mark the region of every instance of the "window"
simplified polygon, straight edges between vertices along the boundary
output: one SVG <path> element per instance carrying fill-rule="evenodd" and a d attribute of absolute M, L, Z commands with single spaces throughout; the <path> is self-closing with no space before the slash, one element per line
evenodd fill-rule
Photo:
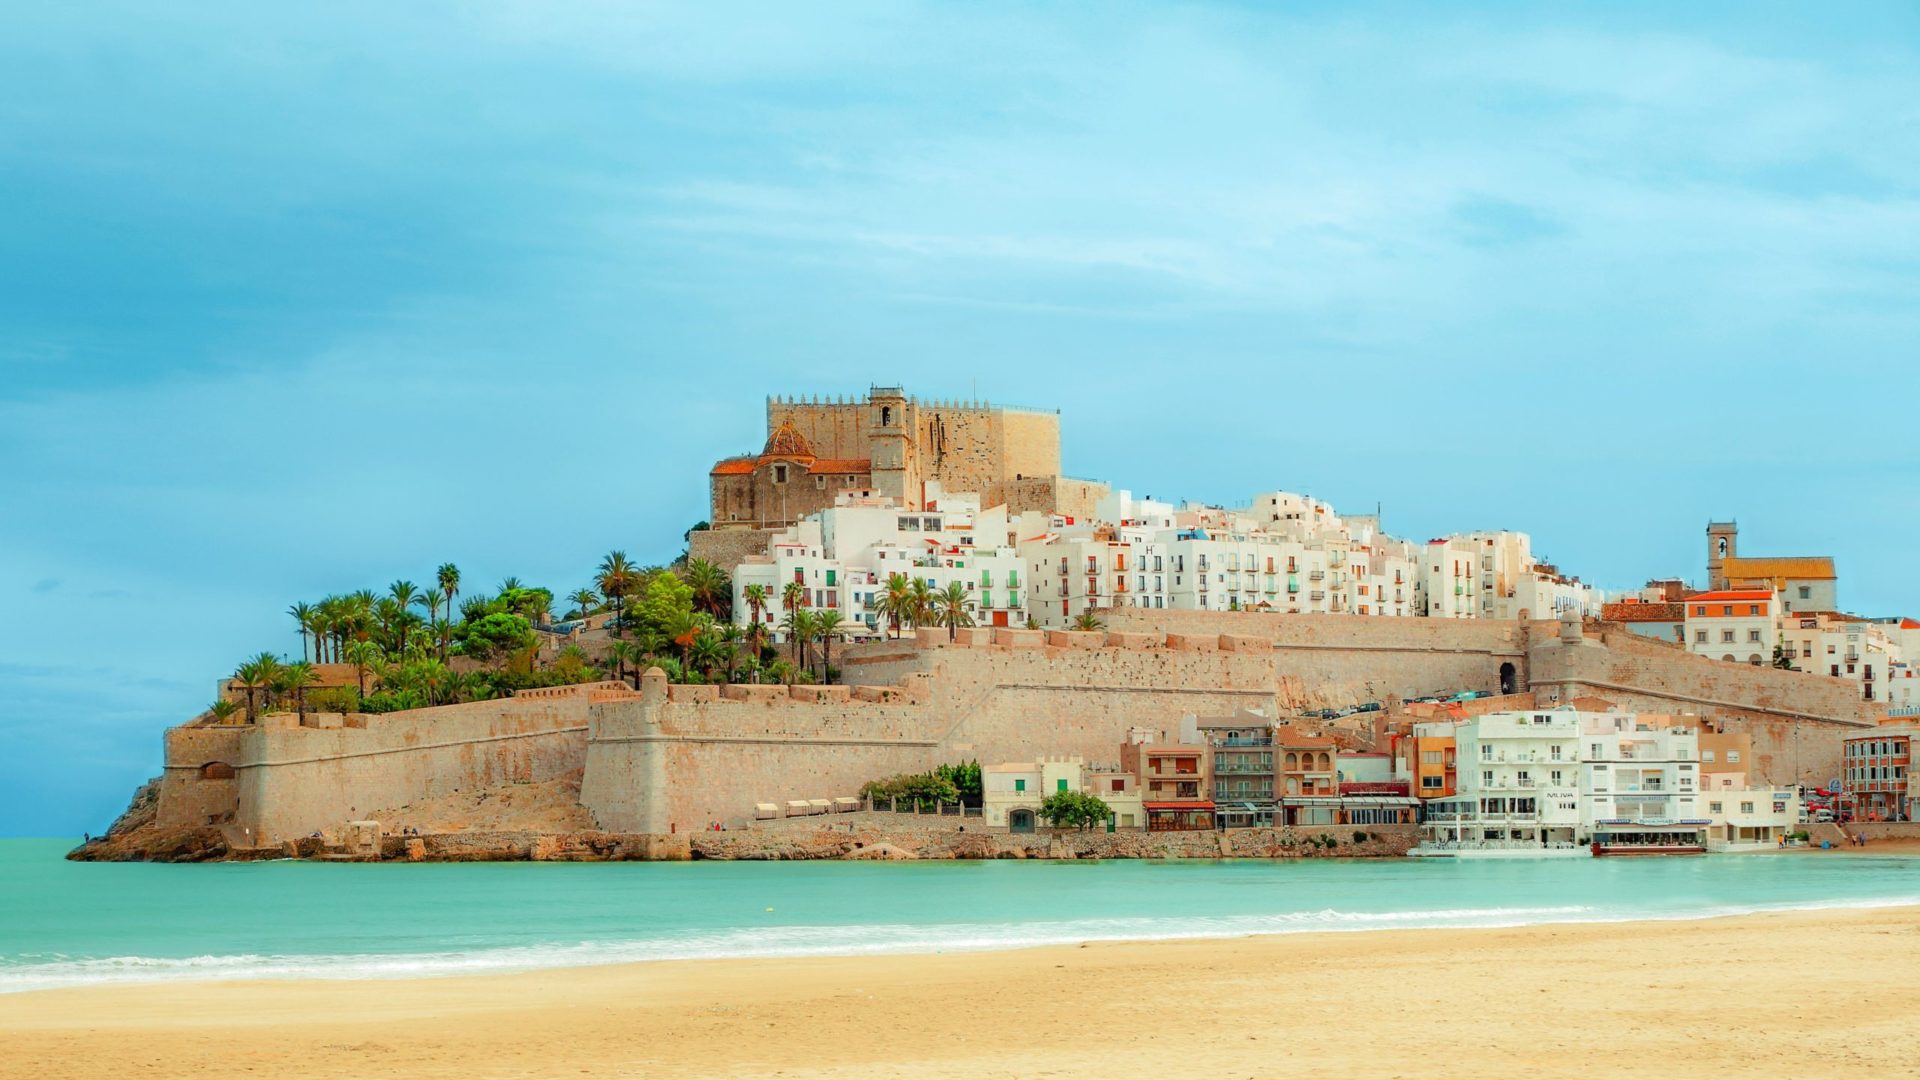
<path fill-rule="evenodd" d="M 1443 778 L 1439 776 L 1434 776 L 1430 775 L 1421 777 L 1421 786 L 1423 790 L 1437 790 L 1443 788 Z"/>
<path fill-rule="evenodd" d="M 1744 814 L 1750 814 L 1754 813 L 1754 802 L 1750 801 L 1744 801 L 1740 803 L 1740 812 Z"/>
<path fill-rule="evenodd" d="M 1066 792 L 1068 789 L 1068 781 L 1064 778 L 1058 778 L 1056 781 L 1056 792 Z"/>
<path fill-rule="evenodd" d="M 777 483 L 785 483 L 787 480 L 787 466 L 783 464 L 777 464 L 774 468 L 774 481 Z"/>
<path fill-rule="evenodd" d="M 1729 750 L 1727 753 L 1727 762 L 1731 764 L 1740 762 L 1740 753 L 1736 750 Z"/>
<path fill-rule="evenodd" d="M 1490 771 L 1483 771 L 1482 776 L 1482 786 L 1489 787 L 1493 785 L 1493 773 Z"/>
<path fill-rule="evenodd" d="M 1421 762 L 1425 765 L 1437 765 L 1441 764 L 1442 757 L 1440 752 L 1436 750 L 1421 751 Z"/>
<path fill-rule="evenodd" d="M 1800 599 L 1809 599 L 1811 591 L 1810 586 L 1800 586 L 1798 589 L 1798 595 Z"/>
<path fill-rule="evenodd" d="M 1735 632 L 1731 630 L 1723 630 L 1721 639 L 1723 643 L 1730 643 L 1735 641 Z"/>
<path fill-rule="evenodd" d="M 1697 616 L 1704 617 L 1707 613 L 1707 608 L 1703 605 L 1696 605 L 1694 614 Z"/>
<path fill-rule="evenodd" d="M 1762 638 L 1761 631 L 1757 629 L 1749 630 L 1749 636 L 1748 641 L 1756 643 L 1761 642 Z"/>
<path fill-rule="evenodd" d="M 1696 631 L 1695 642 L 1705 644 L 1708 640 L 1708 632 L 1703 629 Z"/>
<path fill-rule="evenodd" d="M 1760 604 L 1749 605 L 1748 615 L 1757 616 L 1762 614 L 1762 609 Z"/>
<path fill-rule="evenodd" d="M 1716 801 L 1709 803 L 1709 809 L 1710 813 L 1718 814 L 1723 812 L 1723 803 Z"/>
<path fill-rule="evenodd" d="M 1733 605 L 1722 605 L 1721 612 L 1722 616 L 1733 616 Z"/>
<path fill-rule="evenodd" d="M 1705 763 L 1714 763 L 1716 759 L 1716 751 L 1712 750 L 1703 750 L 1701 753 L 1701 760 Z"/>
<path fill-rule="evenodd" d="M 1024 792 L 1026 789 L 1026 783 L 1025 779 L 1015 779 L 1014 784 L 1014 792 Z"/>

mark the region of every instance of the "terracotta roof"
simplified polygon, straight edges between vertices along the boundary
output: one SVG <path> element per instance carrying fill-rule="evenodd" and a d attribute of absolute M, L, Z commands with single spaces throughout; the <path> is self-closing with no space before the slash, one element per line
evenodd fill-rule
<path fill-rule="evenodd" d="M 1627 601 L 1602 605 L 1601 618 L 1606 621 L 1625 623 L 1640 622 L 1681 622 L 1685 615 L 1685 605 L 1680 603 Z"/>
<path fill-rule="evenodd" d="M 815 455 L 809 443 L 793 424 L 791 419 L 785 419 L 770 435 L 761 454 L 762 458 L 775 457 L 786 458 L 813 459 Z"/>
<path fill-rule="evenodd" d="M 815 459 L 807 468 L 811 474 L 838 473 L 862 475 L 870 474 L 871 468 L 870 459 Z"/>
<path fill-rule="evenodd" d="M 747 475 L 752 473 L 756 466 L 756 459 L 751 457 L 737 457 L 722 460 L 715 465 L 711 471 L 711 475 Z"/>
<path fill-rule="evenodd" d="M 1899 625 L 1900 629 L 1920 629 L 1920 622 L 1910 618 L 1901 618 Z"/>
<path fill-rule="evenodd" d="M 1772 579 L 1833 580 L 1837 578 L 1833 559 L 1829 557 L 1802 557 L 1762 558 L 1730 557 L 1722 560 L 1721 573 L 1729 580 Z"/>
<path fill-rule="evenodd" d="M 1772 600 L 1775 594 L 1771 591 L 1763 590 L 1726 590 L 1722 591 L 1700 593 L 1686 597 L 1685 603 L 1691 603 L 1707 601 L 1739 601 Z"/>

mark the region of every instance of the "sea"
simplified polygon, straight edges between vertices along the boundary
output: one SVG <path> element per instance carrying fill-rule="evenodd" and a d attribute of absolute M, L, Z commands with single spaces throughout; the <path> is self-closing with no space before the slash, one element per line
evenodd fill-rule
<path fill-rule="evenodd" d="M 195 865 L 70 863 L 62 859 L 72 840 L 0 840 L 0 993 L 73 986 L 184 980 L 393 978 L 456 975 L 696 958 L 932 953 L 1070 943 L 1433 927 L 1505 927 L 1552 923 L 1695 919 L 1744 913 L 1920 904 L 1920 859 L 1847 853 L 1545 860 L 1435 860 L 540 863 L 359 864 L 292 861 Z"/>

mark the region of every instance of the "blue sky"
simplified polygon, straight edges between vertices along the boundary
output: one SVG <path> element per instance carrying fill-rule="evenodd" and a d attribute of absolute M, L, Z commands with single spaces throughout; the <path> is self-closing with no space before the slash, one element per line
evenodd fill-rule
<path fill-rule="evenodd" d="M 1612 588 L 1700 570 L 1707 518 L 1738 517 L 1746 550 L 1837 555 L 1845 605 L 1873 614 L 1920 613 L 1910 538 L 1920 526 L 1913 420 L 1920 318 L 1920 18 L 1911 6 L 1609 5 L 1153 6 L 338 4 L 311 16 L 248 4 L 15 5 L 0 44 L 0 755 L 0 833 L 97 831 L 159 762 L 159 732 L 210 701 L 215 680 L 248 651 L 299 649 L 284 608 L 323 593 L 428 576 L 445 559 L 482 586 L 509 574 L 569 591 L 608 548 L 665 561 L 703 510 L 706 467 L 757 443 L 766 392 L 839 393 L 896 381 L 919 393 L 1062 407 L 1066 470 L 1159 496 L 1231 501 L 1279 487 L 1384 512 L 1399 535 L 1517 527 L 1566 568 Z"/>

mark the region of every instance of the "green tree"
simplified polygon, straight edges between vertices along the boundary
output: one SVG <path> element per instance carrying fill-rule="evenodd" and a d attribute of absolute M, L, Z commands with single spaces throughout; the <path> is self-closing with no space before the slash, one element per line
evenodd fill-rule
<path fill-rule="evenodd" d="M 915 579 L 910 582 L 907 607 L 907 618 L 915 629 L 928 624 L 935 625 L 936 600 L 937 592 L 926 579 Z"/>
<path fill-rule="evenodd" d="M 955 580 L 944 589 L 934 594 L 933 611 L 939 624 L 949 629 L 950 640 L 956 640 L 958 628 L 972 625 L 973 621 L 968 609 L 974 604 L 964 584 Z"/>
<path fill-rule="evenodd" d="M 214 721 L 223 724 L 228 723 L 231 717 L 240 709 L 234 701 L 222 698 L 213 702 L 208 710 Z"/>
<path fill-rule="evenodd" d="M 577 617 L 584 618 L 592 613 L 592 608 L 600 601 L 597 594 L 592 588 L 582 588 L 576 590 L 566 598 L 577 607 Z"/>
<path fill-rule="evenodd" d="M 595 584 L 601 594 L 613 608 L 615 620 L 624 628 L 625 597 L 634 589 L 639 581 L 637 571 L 624 552 L 616 550 L 610 552 L 601 562 L 598 569 Z"/>
<path fill-rule="evenodd" d="M 875 600 L 876 613 L 887 619 L 892 636 L 897 639 L 904 622 L 910 621 L 914 613 L 914 600 L 912 586 L 903 574 L 891 574 L 884 589 Z"/>
<path fill-rule="evenodd" d="M 249 723 L 257 721 L 256 693 L 270 686 L 278 674 L 279 662 L 271 653 L 263 652 L 238 665 L 234 676 L 247 692 L 246 718 Z"/>
<path fill-rule="evenodd" d="M 496 611 L 466 626 L 460 645 L 463 654 L 484 664 L 499 658 L 503 663 L 515 656 L 532 648 L 538 640 L 525 616 Z"/>
<path fill-rule="evenodd" d="M 355 641 L 347 646 L 345 653 L 345 661 L 355 666 L 359 693 L 364 698 L 367 693 L 366 677 L 368 669 L 384 661 L 384 655 L 377 645 L 369 641 Z"/>
<path fill-rule="evenodd" d="M 797 669 L 805 669 L 808 665 L 808 646 L 814 634 L 814 615 L 804 607 L 788 608 L 780 626 L 793 652 L 793 663 Z"/>
<path fill-rule="evenodd" d="M 288 609 L 288 614 L 295 619 L 302 642 L 302 660 L 307 659 L 309 636 L 312 629 L 315 608 L 311 605 L 304 602 L 297 602 Z"/>
<path fill-rule="evenodd" d="M 1039 813 L 1040 817 L 1057 827 L 1077 827 L 1086 830 L 1108 821 L 1111 811 L 1107 804 L 1096 796 L 1087 793 L 1069 790 L 1050 793 L 1043 801 Z"/>
<path fill-rule="evenodd" d="M 703 559 L 690 559 L 681 575 L 690 588 L 693 605 L 717 620 L 725 620 L 731 613 L 731 584 L 727 573 L 714 563 Z"/>
<path fill-rule="evenodd" d="M 443 626 L 440 640 L 440 660 L 445 663 L 451 638 L 451 625 L 454 600 L 459 591 L 460 573 L 456 565 L 449 562 L 440 565 L 436 572 L 436 580 L 443 598 L 448 622 Z"/>
<path fill-rule="evenodd" d="M 630 622 L 644 637 L 650 634 L 672 639 L 682 635 L 692 614 L 692 591 L 677 575 L 667 572 L 651 574 L 644 585 L 639 588 L 628 608 L 629 618 L 623 621 Z"/>
<path fill-rule="evenodd" d="M 845 621 L 840 610 L 826 609 L 812 615 L 812 637 L 820 641 L 822 652 L 822 682 L 832 684 L 831 650 L 833 642 L 839 637 Z"/>
<path fill-rule="evenodd" d="M 1106 625 L 1095 612 L 1090 609 L 1082 612 L 1073 620 L 1072 626 L 1074 630 L 1086 632 L 1105 630 Z"/>
<path fill-rule="evenodd" d="M 303 727 L 306 717 L 306 690 L 319 680 L 313 665 L 304 659 L 296 663 L 285 665 L 283 669 L 283 683 L 294 693 L 299 720 Z"/>

